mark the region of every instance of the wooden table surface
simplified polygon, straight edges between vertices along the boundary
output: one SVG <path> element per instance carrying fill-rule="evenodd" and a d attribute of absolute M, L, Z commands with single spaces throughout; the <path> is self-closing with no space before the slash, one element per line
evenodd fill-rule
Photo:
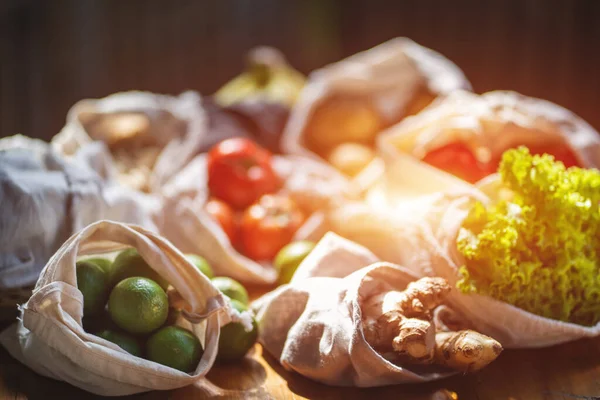
<path fill-rule="evenodd" d="M 295 373 L 284 370 L 275 358 L 262 351 L 262 347 L 257 344 L 244 360 L 238 363 L 226 365 L 215 365 L 208 374 L 208 383 L 198 384 L 169 392 L 152 392 L 126 397 L 133 399 L 202 399 L 206 398 L 233 399 L 362 399 L 441 400 L 450 399 L 471 400 L 545 400 L 600 399 L 600 338 L 582 340 L 545 349 L 505 350 L 498 359 L 480 372 L 469 375 L 459 375 L 432 383 L 415 385 L 399 385 L 365 389 L 333 387 L 314 382 Z M 98 398 L 68 384 L 39 376 L 9 356 L 6 351 L 0 346 L 0 399 L 77 399 Z M 256 297 L 259 293 L 251 290 L 251 297 Z"/>

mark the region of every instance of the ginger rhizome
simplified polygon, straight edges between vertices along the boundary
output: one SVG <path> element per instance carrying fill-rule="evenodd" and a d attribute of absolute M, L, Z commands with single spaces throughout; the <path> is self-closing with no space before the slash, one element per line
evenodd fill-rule
<path fill-rule="evenodd" d="M 451 289 L 445 279 L 436 277 L 426 277 L 410 283 L 404 291 L 393 290 L 377 294 L 365 300 L 362 306 L 364 336 L 368 343 L 377 351 L 383 354 L 392 352 L 411 362 L 418 363 L 435 363 L 466 372 L 475 371 L 490 363 L 499 355 L 502 349 L 501 345 L 493 339 L 471 330 L 462 330 L 458 332 L 437 332 L 433 317 L 434 310 L 442 304 Z"/>

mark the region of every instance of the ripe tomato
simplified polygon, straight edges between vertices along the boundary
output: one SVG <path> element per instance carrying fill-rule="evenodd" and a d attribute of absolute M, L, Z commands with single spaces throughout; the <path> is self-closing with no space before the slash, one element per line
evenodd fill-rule
<path fill-rule="evenodd" d="M 243 216 L 240 229 L 240 243 L 242 252 L 247 256 L 255 260 L 272 260 L 282 248 L 292 240 L 295 233 L 304 220 L 303 214 L 295 203 L 288 196 L 274 195 L 264 195 L 254 204 L 246 210 Z"/>
<path fill-rule="evenodd" d="M 234 243 L 236 238 L 237 228 L 233 210 L 225 203 L 217 199 L 212 199 L 207 202 L 205 206 L 205 210 L 217 221 L 232 243 Z"/>
<path fill-rule="evenodd" d="M 279 185 L 279 178 L 272 166 L 272 157 L 270 152 L 246 138 L 232 138 L 221 142 L 211 149 L 208 155 L 208 186 L 212 195 L 224 201 L 238 210 L 244 208 L 255 202 L 261 195 L 275 192 Z"/>
<path fill-rule="evenodd" d="M 422 161 L 456 176 L 470 183 L 474 183 L 496 171 L 489 165 L 478 161 L 470 149 L 464 143 L 456 142 L 441 147 L 433 150 L 426 154 Z"/>

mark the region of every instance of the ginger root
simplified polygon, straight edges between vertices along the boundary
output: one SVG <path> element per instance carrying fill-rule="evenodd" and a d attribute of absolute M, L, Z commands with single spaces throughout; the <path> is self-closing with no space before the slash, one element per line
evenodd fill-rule
<path fill-rule="evenodd" d="M 492 338 L 472 330 L 464 330 L 456 332 L 437 332 L 435 339 L 436 344 L 435 349 L 434 362 L 440 364 L 465 372 L 474 372 L 484 367 L 494 360 L 499 356 L 503 349 L 499 342 Z"/>
<path fill-rule="evenodd" d="M 445 279 L 436 277 L 426 277 L 410 283 L 404 291 L 391 291 L 380 293 L 365 300 L 362 305 L 363 323 L 363 330 L 366 341 L 377 351 L 388 356 L 394 353 L 403 360 L 418 364 L 434 363 L 465 372 L 472 372 L 482 368 L 497 358 L 503 347 L 492 338 L 471 330 L 461 330 L 457 332 L 437 332 L 433 311 L 441 305 L 450 291 L 450 287 Z"/>
<path fill-rule="evenodd" d="M 379 294 L 370 298 L 363 306 L 363 323 L 365 338 L 376 350 L 384 352 L 393 351 L 411 356 L 416 359 L 428 358 L 432 356 L 435 345 L 435 328 L 431 321 L 431 311 L 440 304 L 450 290 L 448 283 L 442 278 L 431 278 L 427 277 L 411 283 L 403 292 L 391 291 Z"/>

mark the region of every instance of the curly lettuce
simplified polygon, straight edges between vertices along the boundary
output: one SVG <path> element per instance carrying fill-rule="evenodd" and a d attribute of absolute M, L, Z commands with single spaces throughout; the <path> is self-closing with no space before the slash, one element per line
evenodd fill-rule
<path fill-rule="evenodd" d="M 586 325 L 595 325 L 600 319 L 600 173 L 596 169 L 566 168 L 549 155 L 532 156 L 525 147 L 504 152 L 499 171 L 503 184 L 514 193 L 510 202 L 501 202 L 487 209 L 480 202 L 474 206 L 464 221 L 457 238 L 457 248 L 466 261 L 459 271 L 461 278 L 457 285 L 462 292 L 486 295 L 544 317 Z"/>

